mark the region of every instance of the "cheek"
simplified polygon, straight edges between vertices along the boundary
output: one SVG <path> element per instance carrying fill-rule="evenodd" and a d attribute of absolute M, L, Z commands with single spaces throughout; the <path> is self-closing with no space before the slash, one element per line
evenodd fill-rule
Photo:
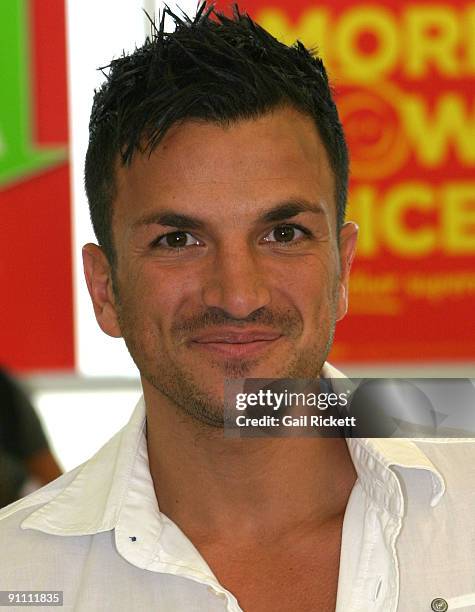
<path fill-rule="evenodd" d="M 338 283 L 336 267 L 332 259 L 328 257 L 313 257 L 297 267 L 291 267 L 282 274 L 282 270 L 275 271 L 268 276 L 273 279 L 274 290 L 283 294 L 305 313 L 314 313 L 334 304 L 337 298 Z"/>
<path fill-rule="evenodd" d="M 134 330 L 148 337 L 152 331 L 161 337 L 171 325 L 176 316 L 190 301 L 191 294 L 187 279 L 171 270 L 157 270 L 153 263 L 147 266 L 143 266 L 140 270 L 130 270 L 121 285 L 121 307 L 122 319 L 127 320 L 129 326 L 129 333 L 135 333 Z M 131 324 L 135 329 L 130 329 Z"/>

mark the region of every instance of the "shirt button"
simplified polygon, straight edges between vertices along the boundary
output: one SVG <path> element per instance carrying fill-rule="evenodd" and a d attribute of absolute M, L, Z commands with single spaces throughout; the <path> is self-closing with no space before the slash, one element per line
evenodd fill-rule
<path fill-rule="evenodd" d="M 432 600 L 431 605 L 431 610 L 435 612 L 446 612 L 448 609 L 448 604 L 446 600 L 442 598 L 436 598 Z"/>

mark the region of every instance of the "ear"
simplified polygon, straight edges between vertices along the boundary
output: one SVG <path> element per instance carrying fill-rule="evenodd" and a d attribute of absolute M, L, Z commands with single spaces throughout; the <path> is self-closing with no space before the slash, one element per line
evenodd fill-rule
<path fill-rule="evenodd" d="M 346 314 L 348 307 L 348 295 L 350 271 L 356 250 L 356 245 L 359 226 L 352 222 L 347 222 L 342 227 L 340 231 L 340 245 L 339 249 L 340 265 L 340 274 L 338 292 L 337 317 L 337 321 L 341 320 Z"/>
<path fill-rule="evenodd" d="M 110 336 L 118 338 L 122 336 L 118 322 L 116 303 L 113 291 L 112 280 L 112 275 L 109 262 L 103 250 L 97 245 L 90 243 L 84 246 L 82 251 L 84 271 L 87 285 L 97 321 L 102 331 Z"/>

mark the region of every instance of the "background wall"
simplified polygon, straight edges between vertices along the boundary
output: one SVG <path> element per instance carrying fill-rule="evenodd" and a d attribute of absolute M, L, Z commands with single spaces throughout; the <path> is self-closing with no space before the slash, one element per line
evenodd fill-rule
<path fill-rule="evenodd" d="M 310 46 L 317 44 L 331 74 L 352 154 L 352 178 L 349 217 L 361 223 L 361 239 L 351 287 L 349 316 L 339 325 L 331 360 L 351 375 L 473 376 L 475 361 L 475 185 L 475 3 L 458 0 L 432 3 L 391 1 L 361 4 L 344 0 L 323 1 L 244 0 L 239 4 L 286 44 L 298 38 Z M 30 386 L 60 460 L 67 469 L 85 459 L 127 419 L 140 392 L 138 374 L 121 340 L 111 339 L 98 330 L 84 282 L 80 254 L 83 243 L 94 241 L 83 186 L 83 166 L 93 91 L 105 78 L 97 68 L 143 41 L 150 28 L 141 8 L 152 14 L 161 2 L 134 0 L 12 0 L 0 4 L 0 67 L 7 83 L 0 100 L 0 360 Z M 185 12 L 194 13 L 196 2 L 178 2 Z"/>

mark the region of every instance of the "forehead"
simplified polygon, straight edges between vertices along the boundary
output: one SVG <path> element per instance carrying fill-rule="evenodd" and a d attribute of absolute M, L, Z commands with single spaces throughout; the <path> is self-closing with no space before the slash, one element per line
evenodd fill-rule
<path fill-rule="evenodd" d="M 333 176 L 325 149 L 312 119 L 290 107 L 273 111 L 256 119 L 238 121 L 227 126 L 203 121 L 188 121 L 172 126 L 156 149 L 150 154 L 135 154 L 130 167 L 118 166 L 116 177 L 116 198 L 114 204 L 114 227 L 131 226 L 138 218 L 161 209 L 170 209 L 187 214 L 208 216 L 221 224 L 237 216 L 243 220 L 280 201 L 301 198 L 320 201 L 326 207 L 331 218 L 336 218 Z"/>

